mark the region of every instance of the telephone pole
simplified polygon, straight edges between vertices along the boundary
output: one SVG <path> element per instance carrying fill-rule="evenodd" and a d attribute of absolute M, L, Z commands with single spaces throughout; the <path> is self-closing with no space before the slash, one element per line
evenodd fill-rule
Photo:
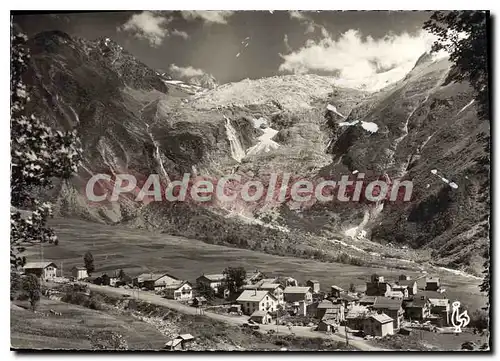
<path fill-rule="evenodd" d="M 345 324 L 345 332 L 346 342 L 346 346 L 350 345 L 349 344 L 348 333 L 347 328 L 347 324 Z"/>

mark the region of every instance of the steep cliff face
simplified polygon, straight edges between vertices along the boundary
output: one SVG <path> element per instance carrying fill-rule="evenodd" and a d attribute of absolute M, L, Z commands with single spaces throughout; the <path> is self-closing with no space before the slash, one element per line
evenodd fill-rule
<path fill-rule="evenodd" d="M 215 109 L 201 112 L 193 109 L 187 101 L 193 90 L 169 85 L 167 76 L 159 74 L 136 59 L 119 45 L 107 38 L 91 41 L 71 37 L 59 31 L 39 33 L 29 43 L 31 58 L 30 67 L 24 78 L 30 89 L 30 107 L 26 110 L 36 113 L 52 126 L 65 129 L 77 129 L 84 152 L 84 160 L 80 171 L 71 182 L 63 184 L 54 191 L 59 197 L 60 213 L 76 215 L 100 221 L 119 221 L 142 206 L 125 197 L 116 204 L 89 205 L 84 194 L 86 182 L 96 173 L 110 174 L 129 173 L 146 178 L 150 174 L 166 174 L 175 178 L 186 172 L 211 168 L 211 164 L 215 159 L 219 162 L 231 162 L 229 141 L 225 132 L 223 113 Z M 247 145 L 252 144 L 252 132 L 246 136 Z M 240 127 L 246 126 L 240 122 Z"/>
<path fill-rule="evenodd" d="M 447 78 L 450 64 L 446 60 L 434 61 L 429 57 L 422 57 L 405 79 L 365 100 L 351 111 L 345 122 L 352 123 L 356 120 L 378 124 L 378 130 L 374 133 L 367 131 L 359 124 L 339 127 L 328 149 L 333 157 L 333 162 L 320 171 L 322 175 L 348 174 L 356 171 L 385 176 L 392 180 L 411 180 L 413 184 L 413 195 L 410 202 L 397 203 L 384 202 L 382 211 L 359 229 L 364 228 L 371 236 L 372 240 L 405 244 L 417 248 L 428 247 L 433 249 L 435 258 L 446 264 L 454 266 L 472 263 L 488 243 L 489 189 L 489 142 L 490 130 L 488 121 L 478 119 L 475 108 L 473 90 L 466 84 L 449 82 Z M 338 205 L 332 210 L 355 227 L 363 222 L 362 212 L 357 220 L 352 218 L 352 207 Z"/>

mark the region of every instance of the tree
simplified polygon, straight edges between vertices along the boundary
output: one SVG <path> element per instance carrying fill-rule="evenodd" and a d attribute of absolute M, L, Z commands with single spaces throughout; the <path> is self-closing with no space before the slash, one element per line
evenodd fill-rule
<path fill-rule="evenodd" d="M 94 264 L 94 259 L 92 253 L 89 251 L 87 251 L 84 256 L 83 258 L 85 267 L 89 276 L 93 273 L 95 269 Z"/>
<path fill-rule="evenodd" d="M 215 291 L 208 285 L 204 283 L 199 283 L 197 286 L 196 291 L 197 289 L 197 294 L 204 297 L 208 300 L 213 300 L 215 297 Z"/>
<path fill-rule="evenodd" d="M 478 115 L 483 119 L 489 119 L 489 97 L 488 74 L 488 38 L 487 34 L 488 30 L 487 24 L 488 18 L 488 13 L 483 11 L 452 11 L 448 12 L 436 11 L 424 25 L 424 29 L 438 37 L 432 48 L 433 53 L 445 49 L 450 55 L 450 60 L 453 64 L 452 68 L 450 72 L 449 80 L 460 82 L 464 80 L 468 80 L 476 92 L 476 100 L 478 103 Z"/>
<path fill-rule="evenodd" d="M 125 279 L 126 275 L 123 269 L 120 269 L 118 274 L 118 278 L 123 281 Z"/>
<path fill-rule="evenodd" d="M 246 270 L 242 267 L 227 267 L 223 272 L 225 278 L 225 282 L 231 294 L 237 292 L 245 283 L 246 274 Z"/>
<path fill-rule="evenodd" d="M 490 293 L 490 259 L 489 248 L 486 248 L 484 255 L 485 261 L 483 265 L 484 268 L 483 273 L 484 275 L 483 280 L 479 287 L 481 292 L 485 292 L 489 297 Z M 488 310 L 490 301 L 488 297 L 487 301 L 486 310 L 487 308 Z"/>
<path fill-rule="evenodd" d="M 26 294 L 29 300 L 32 310 L 35 311 L 38 303 L 40 299 L 40 282 L 38 277 L 32 274 L 29 274 L 23 278 L 23 290 Z"/>
<path fill-rule="evenodd" d="M 11 266 L 16 268 L 25 264 L 25 258 L 20 255 L 25 250 L 23 243 L 57 242 L 57 238 L 53 230 L 47 226 L 47 219 L 53 215 L 50 202 L 41 202 L 36 196 L 34 190 L 49 188 L 53 186 L 52 180 L 57 178 L 65 180 L 69 179 L 73 173 L 77 171 L 81 156 L 81 148 L 77 145 L 78 139 L 75 131 L 66 132 L 56 131 L 42 123 L 34 114 L 26 114 L 26 105 L 29 100 L 28 89 L 22 78 L 23 73 L 27 70 L 29 55 L 25 47 L 27 37 L 23 34 L 15 34 L 12 30 L 11 39 L 11 168 L 11 225 L 10 250 Z M 20 209 L 24 210 L 22 214 Z"/>
<path fill-rule="evenodd" d="M 348 291 L 349 289 L 349 292 L 355 293 L 356 291 L 355 285 L 352 283 L 350 283 L 349 287 Z"/>

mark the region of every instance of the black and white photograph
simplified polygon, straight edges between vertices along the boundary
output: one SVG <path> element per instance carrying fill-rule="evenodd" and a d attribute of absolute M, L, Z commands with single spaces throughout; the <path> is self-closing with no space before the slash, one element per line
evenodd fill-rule
<path fill-rule="evenodd" d="M 223 10 L 10 11 L 10 351 L 24 351 L 289 352 L 395 352 L 492 351 L 490 315 L 493 307 L 490 289 L 491 226 L 492 16 L 488 10 L 349 11 L 325 10 Z"/>

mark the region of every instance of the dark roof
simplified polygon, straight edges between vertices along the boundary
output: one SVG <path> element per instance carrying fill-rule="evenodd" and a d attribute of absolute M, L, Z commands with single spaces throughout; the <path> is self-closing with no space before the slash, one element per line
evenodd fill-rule
<path fill-rule="evenodd" d="M 438 299 L 442 299 L 447 298 L 447 296 L 445 292 L 441 293 L 441 292 L 426 290 L 419 290 L 417 296 L 424 296 L 428 298 Z"/>
<path fill-rule="evenodd" d="M 412 301 L 408 302 L 406 305 L 407 308 L 422 308 L 427 303 L 427 299 L 422 299 L 421 297 L 417 296 L 412 299 Z"/>
<path fill-rule="evenodd" d="M 400 299 L 393 299 L 385 297 L 377 297 L 375 302 L 373 306 L 374 309 L 384 309 L 397 310 L 401 308 L 402 304 L 402 300 Z"/>
<path fill-rule="evenodd" d="M 413 284 L 417 281 L 413 280 L 398 280 L 396 283 L 399 285 L 404 286 L 409 286 L 407 287 L 413 286 Z"/>

